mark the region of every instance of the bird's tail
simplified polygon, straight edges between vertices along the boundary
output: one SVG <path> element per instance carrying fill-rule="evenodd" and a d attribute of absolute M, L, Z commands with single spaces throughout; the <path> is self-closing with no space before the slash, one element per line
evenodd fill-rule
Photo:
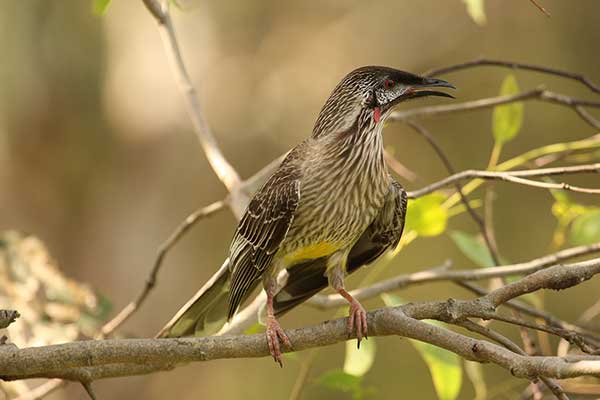
<path fill-rule="evenodd" d="M 229 259 L 227 259 L 221 267 L 209 280 L 176 314 L 157 335 L 157 337 L 205 336 L 211 335 L 216 333 L 227 323 L 228 307 L 228 300 L 230 284 L 230 280 Z"/>
<path fill-rule="evenodd" d="M 327 267 L 327 261 L 325 257 L 317 259 L 303 262 L 293 266 L 287 270 L 288 275 L 286 284 L 277 294 L 274 299 L 274 314 L 278 317 L 305 301 L 320 291 L 328 286 L 328 279 L 325 274 Z"/>

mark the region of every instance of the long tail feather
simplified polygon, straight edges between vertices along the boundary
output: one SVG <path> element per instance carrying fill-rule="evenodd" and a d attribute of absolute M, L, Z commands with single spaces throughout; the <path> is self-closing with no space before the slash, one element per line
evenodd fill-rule
<path fill-rule="evenodd" d="M 208 281 L 175 315 L 157 335 L 157 337 L 205 336 L 213 334 L 217 332 L 224 326 L 227 321 L 228 297 L 230 282 L 229 259 L 227 259 L 217 272 Z"/>

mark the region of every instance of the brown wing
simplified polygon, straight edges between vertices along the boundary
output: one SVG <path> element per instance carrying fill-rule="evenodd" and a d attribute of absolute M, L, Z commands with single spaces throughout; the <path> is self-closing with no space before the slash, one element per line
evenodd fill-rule
<path fill-rule="evenodd" d="M 387 250 L 396 247 L 402 235 L 404 226 L 407 206 L 407 199 L 406 192 L 398 182 L 392 181 L 391 187 L 383 207 L 378 215 L 352 248 L 348 256 L 347 273 L 350 274 L 362 266 L 371 263 Z M 276 315 L 280 315 L 306 300 L 329 285 L 326 275 L 326 257 L 294 265 L 288 269 L 288 278 L 286 284 L 274 298 L 274 309 Z"/>
<path fill-rule="evenodd" d="M 297 147 L 288 155 L 279 168 L 267 181 L 252 199 L 239 225 L 230 247 L 231 285 L 229 296 L 228 320 L 233 316 L 243 301 L 256 286 L 265 270 L 269 267 L 274 256 L 285 237 L 293 220 L 300 196 L 300 171 L 296 162 L 301 149 Z"/>

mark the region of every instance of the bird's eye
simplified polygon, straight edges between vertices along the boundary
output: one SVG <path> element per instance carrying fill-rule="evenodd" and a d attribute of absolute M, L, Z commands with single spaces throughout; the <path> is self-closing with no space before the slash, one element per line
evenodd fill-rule
<path fill-rule="evenodd" d="M 394 86 L 395 82 L 394 81 L 390 79 L 386 79 L 383 83 L 384 88 L 389 90 L 390 89 Z"/>

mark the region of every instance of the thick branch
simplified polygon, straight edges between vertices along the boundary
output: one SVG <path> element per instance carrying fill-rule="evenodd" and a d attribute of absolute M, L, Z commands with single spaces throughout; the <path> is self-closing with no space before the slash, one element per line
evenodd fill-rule
<path fill-rule="evenodd" d="M 511 284 L 493 291 L 483 297 L 469 301 L 455 300 L 409 304 L 400 307 L 380 309 L 369 313 L 370 336 L 399 335 L 427 342 L 454 352 L 467 359 L 482 362 L 492 362 L 510 370 L 513 375 L 530 379 L 537 376 L 560 378 L 588 375 L 600 376 L 600 356 L 579 357 L 576 361 L 558 357 L 526 357 L 485 341 L 470 338 L 448 330 L 418 321 L 418 319 L 436 319 L 451 323 L 489 311 L 493 311 L 494 307 L 519 295 L 543 288 L 562 289 L 575 285 L 600 272 L 600 258 L 570 265 L 559 265 L 537 272 Z M 252 335 L 170 339 L 131 339 L 76 342 L 58 345 L 19 349 L 12 345 L 0 346 L 0 377 L 5 380 L 38 377 L 58 377 L 86 382 L 109 377 L 129 375 L 173 368 L 177 364 L 195 361 L 205 361 L 224 358 L 259 357 L 269 355 L 269 350 L 263 334 Z M 349 339 L 345 319 L 338 319 L 310 327 L 291 330 L 287 332 L 297 350 L 329 345 Z"/>

